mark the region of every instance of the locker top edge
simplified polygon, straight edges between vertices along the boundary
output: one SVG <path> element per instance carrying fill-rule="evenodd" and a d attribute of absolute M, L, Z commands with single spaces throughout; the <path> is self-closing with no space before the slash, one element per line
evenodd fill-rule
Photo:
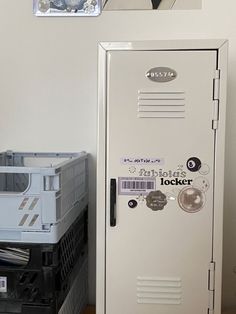
<path fill-rule="evenodd" d="M 193 39 L 189 40 L 154 40 L 140 41 L 104 42 L 100 42 L 99 45 L 101 48 L 107 51 L 116 50 L 174 50 L 214 50 L 219 49 L 223 46 L 229 44 L 227 39 Z"/>

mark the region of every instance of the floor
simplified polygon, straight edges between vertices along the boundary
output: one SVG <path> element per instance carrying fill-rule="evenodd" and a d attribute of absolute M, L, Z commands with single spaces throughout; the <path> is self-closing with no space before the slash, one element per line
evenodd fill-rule
<path fill-rule="evenodd" d="M 95 308 L 94 306 L 88 306 L 82 314 L 95 314 L 96 313 Z"/>
<path fill-rule="evenodd" d="M 95 308 L 94 306 L 88 306 L 85 311 L 85 312 L 82 313 L 84 314 L 94 314 L 96 313 Z M 228 312 L 224 312 L 221 314 L 236 314 L 236 311 L 226 311 Z"/>

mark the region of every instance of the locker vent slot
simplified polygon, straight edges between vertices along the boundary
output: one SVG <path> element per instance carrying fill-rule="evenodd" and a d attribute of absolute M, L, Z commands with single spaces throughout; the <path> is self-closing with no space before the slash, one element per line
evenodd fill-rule
<path fill-rule="evenodd" d="M 155 304 L 172 305 L 176 305 L 181 304 L 182 296 L 182 283 L 180 278 L 162 277 L 137 277 L 137 303 L 142 304 Z"/>
<path fill-rule="evenodd" d="M 185 118 L 185 93 L 180 91 L 176 92 L 172 92 L 166 91 L 167 92 L 154 91 L 150 91 L 138 90 L 138 118 L 169 118 L 173 119 L 174 118 L 181 119 Z"/>

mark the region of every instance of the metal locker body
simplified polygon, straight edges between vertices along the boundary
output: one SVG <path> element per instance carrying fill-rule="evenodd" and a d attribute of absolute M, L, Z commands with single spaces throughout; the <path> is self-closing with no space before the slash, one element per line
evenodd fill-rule
<path fill-rule="evenodd" d="M 219 309 L 219 304 L 213 300 L 216 288 L 215 283 L 219 286 L 221 268 L 219 260 L 213 272 L 211 263 L 221 258 L 221 248 L 215 249 L 215 229 L 221 232 L 220 221 L 215 220 L 218 213 L 222 213 L 222 207 L 215 207 L 216 198 L 224 192 L 216 190 L 217 173 L 222 171 L 222 160 L 218 152 L 219 144 L 223 145 L 223 137 L 219 143 L 217 132 L 224 133 L 224 104 L 221 104 L 220 96 L 224 96 L 219 83 L 220 73 L 225 77 L 226 68 L 219 68 L 219 47 L 224 45 L 224 41 L 218 42 L 197 41 L 195 42 L 165 42 L 125 43 L 103 44 L 100 53 L 100 110 L 99 133 L 97 222 L 98 234 L 97 247 L 99 251 L 97 265 L 97 298 L 98 314 L 145 314 L 163 313 L 168 314 L 200 314 Z M 214 277 L 214 287 L 212 277 L 216 269 L 218 273 Z M 221 117 L 219 112 L 221 105 L 223 106 Z"/>

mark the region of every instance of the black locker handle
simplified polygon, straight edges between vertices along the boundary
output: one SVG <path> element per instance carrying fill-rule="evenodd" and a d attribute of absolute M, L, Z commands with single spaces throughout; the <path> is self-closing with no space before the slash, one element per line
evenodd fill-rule
<path fill-rule="evenodd" d="M 115 227 L 116 225 L 116 179 L 111 179 L 110 182 L 110 225 L 111 227 Z"/>
<path fill-rule="evenodd" d="M 162 0 L 150 0 L 152 1 L 152 5 L 153 9 L 158 9 L 159 6 Z"/>

